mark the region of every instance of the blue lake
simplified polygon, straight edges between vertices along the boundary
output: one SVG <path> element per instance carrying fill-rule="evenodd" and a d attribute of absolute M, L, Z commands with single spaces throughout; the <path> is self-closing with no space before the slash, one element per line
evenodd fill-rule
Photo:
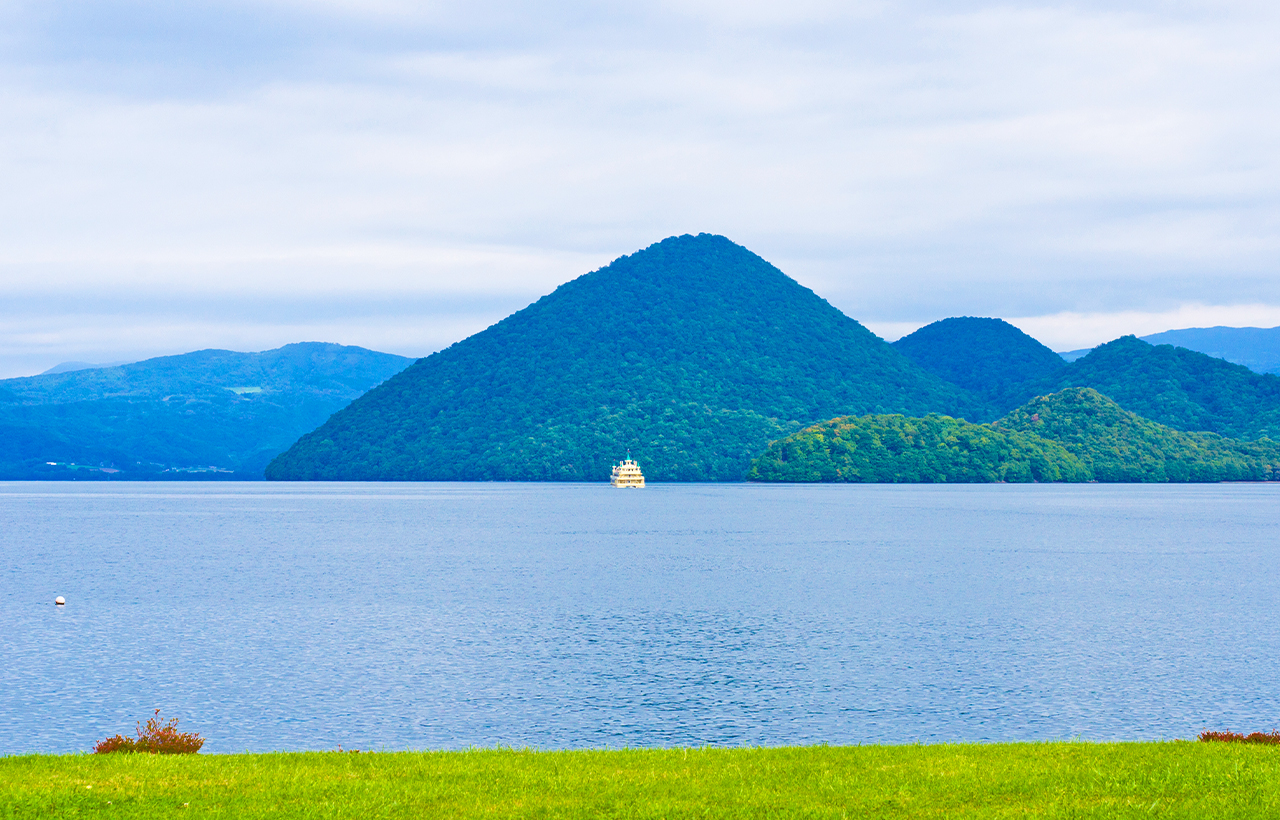
<path fill-rule="evenodd" d="M 391 749 L 509 745 L 545 748 L 696 744 L 722 745 L 1191 737 L 1205 727 L 1248 731 L 1280 728 L 1280 487 L 1270 485 L 880 486 L 653 485 L 641 491 L 559 484 L 0 483 L 0 753 L 80 751 L 159 709 L 207 737 L 206 751 L 348 748 Z"/>

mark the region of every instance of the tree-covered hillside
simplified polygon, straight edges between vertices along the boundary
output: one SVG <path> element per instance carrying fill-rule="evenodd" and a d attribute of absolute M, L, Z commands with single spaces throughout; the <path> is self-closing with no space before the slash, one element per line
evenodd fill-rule
<path fill-rule="evenodd" d="M 896 348 L 931 372 L 990 401 L 996 411 L 990 418 L 1012 409 L 1033 397 L 1072 387 L 1091 387 L 1144 418 L 1184 431 L 1206 431 L 1243 439 L 1267 436 L 1280 440 L 1280 376 L 1256 373 L 1243 366 L 1191 350 L 1166 344 L 1153 345 L 1129 335 L 1095 348 L 1068 364 L 1046 347 L 1002 320 L 962 317 L 935 322 L 894 343 Z"/>
<path fill-rule="evenodd" d="M 1038 437 L 936 415 L 913 419 L 896 414 L 837 418 L 812 426 L 772 443 L 752 464 L 748 480 L 779 482 L 919 483 L 959 483 L 1088 481 L 1089 469 L 1059 445 Z"/>
<path fill-rule="evenodd" d="M 0 478 L 260 478 L 267 462 L 350 401 L 410 364 L 410 358 L 333 344 L 301 343 L 259 353 L 207 350 L 124 365 L 0 381 Z"/>
<path fill-rule="evenodd" d="M 268 478 L 290 480 L 606 480 L 611 465 L 629 449 L 652 480 L 740 480 L 768 442 L 820 419 L 853 413 L 980 414 L 984 406 L 969 393 L 924 371 L 866 329 L 756 255 L 720 236 L 705 235 L 673 237 L 576 279 L 492 327 L 423 360 L 353 403 L 271 463 Z"/>
<path fill-rule="evenodd" d="M 1151 421 L 1125 409 L 1111 399 L 1090 388 L 1069 388 L 1048 396 L 1037 397 L 993 424 L 996 429 L 1035 435 L 1058 443 L 1088 466 L 1095 480 L 1106 482 L 1203 482 L 1249 480 L 1274 480 L 1280 467 L 1280 445 L 1268 439 L 1243 441 L 1206 433 L 1188 433 Z"/>
<path fill-rule="evenodd" d="M 1035 482 L 1203 482 L 1280 479 L 1280 446 L 1270 440 L 1240 441 L 1206 433 L 1186 433 L 1140 418 L 1090 388 L 1071 388 L 1038 398 L 990 425 L 976 425 L 937 415 L 910 419 L 897 415 L 838 418 L 812 426 L 773 443 L 753 464 L 748 478 L 761 481 L 910 483 Z"/>
<path fill-rule="evenodd" d="M 1280 376 L 1260 375 L 1245 367 L 1172 345 L 1153 346 L 1130 335 L 1096 348 L 1048 378 L 1029 384 L 1022 392 L 1021 401 L 1068 387 L 1091 387 L 1141 417 L 1184 431 L 1210 431 L 1226 436 L 1249 439 L 1267 436 L 1280 441 Z"/>
<path fill-rule="evenodd" d="M 977 393 L 999 404 L 1017 398 L 1022 387 L 1030 382 L 1043 380 L 1063 368 L 1066 364 L 1058 354 L 1014 326 L 1002 320 L 993 318 L 955 317 L 932 323 L 893 343 L 895 348 L 930 372 L 950 382 Z"/>

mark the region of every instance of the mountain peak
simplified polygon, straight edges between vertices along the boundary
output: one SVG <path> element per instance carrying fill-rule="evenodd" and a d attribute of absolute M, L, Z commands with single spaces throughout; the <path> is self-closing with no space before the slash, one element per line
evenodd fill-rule
<path fill-rule="evenodd" d="M 895 348 L 930 372 L 963 388 L 981 393 L 989 398 L 1000 400 L 1026 383 L 1046 377 L 1064 366 L 1065 362 L 1059 355 L 1016 327 L 998 318 L 955 317 L 934 322 L 893 343 Z"/>
<path fill-rule="evenodd" d="M 939 410 L 961 415 L 980 405 L 969 394 L 923 371 L 856 322 L 752 252 L 720 235 L 673 236 L 576 278 L 492 327 L 422 360 L 349 406 L 274 462 L 267 476 L 280 479 L 541 480 L 604 480 L 610 464 L 629 448 L 655 480 L 739 480 L 768 441 L 820 419 L 856 412 Z"/>

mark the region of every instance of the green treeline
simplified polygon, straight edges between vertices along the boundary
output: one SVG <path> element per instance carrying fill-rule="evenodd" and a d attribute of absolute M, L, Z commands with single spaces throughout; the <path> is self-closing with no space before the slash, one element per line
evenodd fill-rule
<path fill-rule="evenodd" d="M 1204 482 L 1275 479 L 1280 465 L 1280 444 L 1266 438 L 1247 442 L 1210 433 L 1188 433 L 1151 421 L 1125 409 L 1111 399 L 1090 388 L 1069 388 L 1047 396 L 1037 397 L 993 424 L 996 429 L 1033 435 L 1059 443 L 1088 466 L 1095 480 L 1103 482 Z"/>
<path fill-rule="evenodd" d="M 1280 468 L 1280 446 L 1268 439 L 1246 442 L 1207 433 L 1185 433 L 1137 416 L 1090 388 L 1073 388 L 1035 399 L 990 425 L 979 425 L 936 414 L 918 419 L 893 414 L 837 418 L 804 429 L 773 443 L 752 465 L 748 478 L 759 481 L 912 483 L 1039 482 L 1200 482 L 1275 479 Z"/>
<path fill-rule="evenodd" d="M 1087 467 L 1057 443 L 1035 436 L 937 415 L 915 418 L 898 415 L 871 415 L 858 418 L 840 417 L 805 429 L 770 445 L 767 451 L 753 462 L 748 480 L 794 482 L 937 483 L 957 483 L 1089 481 L 1091 474 Z"/>

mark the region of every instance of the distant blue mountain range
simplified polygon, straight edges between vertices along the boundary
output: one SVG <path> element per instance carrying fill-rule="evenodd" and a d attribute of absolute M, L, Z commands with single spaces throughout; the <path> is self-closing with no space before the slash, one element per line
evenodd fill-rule
<path fill-rule="evenodd" d="M 69 361 L 60 363 L 49 369 L 44 371 L 40 375 L 50 375 L 73 372 L 84 370 L 105 368 L 118 366 L 133 363 L 128 361 L 118 361 L 103 363 L 92 363 L 77 361 Z"/>
<path fill-rule="evenodd" d="M 262 478 L 264 466 L 303 434 L 315 428 L 355 398 L 407 367 L 413 359 L 337 344 L 301 343 L 259 353 L 207 350 L 116 366 L 97 366 L 0 381 L 0 479 L 114 479 Z"/>
<path fill-rule="evenodd" d="M 1210 328 L 1192 328 L 1172 330 L 1140 337 L 1144 341 L 1157 345 L 1169 344 L 1199 352 L 1234 363 L 1243 365 L 1259 373 L 1280 374 L 1280 328 L 1260 328 L 1248 327 L 1238 328 L 1217 326 Z M 1091 349 L 1082 349 L 1060 353 L 1069 363 L 1089 353 Z"/>

